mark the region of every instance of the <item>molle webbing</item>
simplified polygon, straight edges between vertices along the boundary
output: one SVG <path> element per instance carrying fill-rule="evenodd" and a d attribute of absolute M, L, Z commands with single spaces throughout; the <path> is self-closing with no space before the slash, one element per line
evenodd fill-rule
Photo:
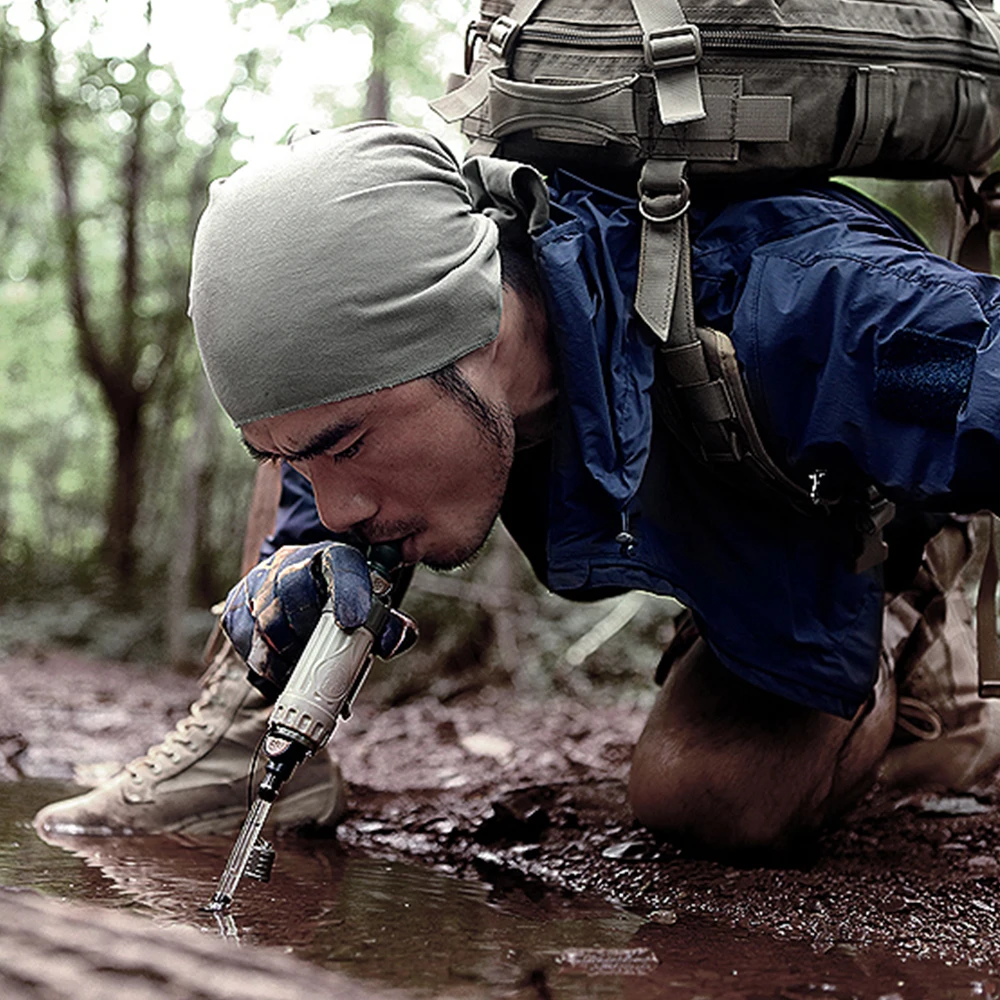
<path fill-rule="evenodd" d="M 549 0 L 482 0 L 481 17 L 471 25 L 466 81 L 433 104 L 446 120 L 462 120 L 464 130 L 481 149 L 512 146 L 527 162 L 564 161 L 575 154 L 545 144 L 578 144 L 632 150 L 635 163 L 651 156 L 689 161 L 693 175 L 721 173 L 774 174 L 813 170 L 916 176 L 944 176 L 974 172 L 988 160 L 1000 135 L 1000 20 L 968 0 L 856 0 L 805 0 L 791 5 L 763 0 Z"/>

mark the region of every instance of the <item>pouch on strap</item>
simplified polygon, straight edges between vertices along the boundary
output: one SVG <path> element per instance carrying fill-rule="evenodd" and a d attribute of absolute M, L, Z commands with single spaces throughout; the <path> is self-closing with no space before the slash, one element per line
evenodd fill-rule
<path fill-rule="evenodd" d="M 577 142 L 624 142 L 631 138 L 631 144 L 638 150 L 639 143 L 636 132 L 633 85 L 636 79 L 634 75 L 611 80 L 568 84 L 537 84 L 509 79 L 504 69 L 491 71 L 488 118 L 491 125 L 490 138 L 497 139 L 522 130 L 559 130 L 564 139 Z"/>

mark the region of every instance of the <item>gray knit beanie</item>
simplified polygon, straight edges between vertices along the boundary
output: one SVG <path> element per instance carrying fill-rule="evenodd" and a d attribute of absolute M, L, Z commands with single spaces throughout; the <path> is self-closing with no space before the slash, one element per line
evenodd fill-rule
<path fill-rule="evenodd" d="M 547 204 L 544 183 L 533 169 L 501 160 L 463 170 L 447 147 L 429 133 L 381 122 L 367 122 L 303 137 L 278 150 L 267 162 L 251 164 L 214 183 L 194 242 L 190 310 L 205 370 L 219 401 L 236 425 L 366 393 L 424 376 L 495 339 L 501 307 L 498 227 L 513 223 L 535 231 L 546 224 Z"/>

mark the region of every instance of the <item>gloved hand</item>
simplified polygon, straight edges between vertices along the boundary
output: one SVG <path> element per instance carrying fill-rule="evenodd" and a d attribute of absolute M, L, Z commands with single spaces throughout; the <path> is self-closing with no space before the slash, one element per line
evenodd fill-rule
<path fill-rule="evenodd" d="M 332 595 L 336 624 L 349 631 L 365 623 L 373 600 L 367 563 L 358 548 L 337 542 L 323 542 L 310 545 L 283 547 L 258 565 L 229 592 L 222 618 L 222 628 L 250 669 L 279 691 L 284 687 L 318 621 L 322 609 Z M 375 637 L 373 651 L 384 660 L 411 647 L 417 638 L 417 625 L 406 615 L 392 608 L 381 634 Z"/>

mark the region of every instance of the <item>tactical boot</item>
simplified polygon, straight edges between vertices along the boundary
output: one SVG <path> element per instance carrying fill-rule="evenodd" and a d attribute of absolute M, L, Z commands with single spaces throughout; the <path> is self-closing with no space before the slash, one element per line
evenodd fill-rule
<path fill-rule="evenodd" d="M 972 611 L 967 592 L 981 572 L 989 531 L 993 530 L 990 514 L 950 522 L 927 545 L 913 587 L 893 597 L 886 606 L 883 636 L 883 655 L 894 665 L 898 691 L 897 727 L 880 771 L 880 780 L 886 785 L 904 788 L 930 788 L 954 792 L 989 791 L 1000 767 L 1000 700 L 982 700 L 978 694 L 978 662 Z"/>
<path fill-rule="evenodd" d="M 227 644 L 207 674 L 202 694 L 164 740 L 126 765 L 117 774 L 87 793 L 48 805 L 37 813 L 33 823 L 40 833 L 80 835 L 143 834 L 181 831 L 192 834 L 228 833 L 238 828 L 247 812 L 250 765 L 272 709 L 246 679 L 246 667 Z M 340 770 L 325 751 L 303 762 L 281 792 L 272 813 L 280 827 L 335 826 L 345 811 L 345 792 Z"/>

